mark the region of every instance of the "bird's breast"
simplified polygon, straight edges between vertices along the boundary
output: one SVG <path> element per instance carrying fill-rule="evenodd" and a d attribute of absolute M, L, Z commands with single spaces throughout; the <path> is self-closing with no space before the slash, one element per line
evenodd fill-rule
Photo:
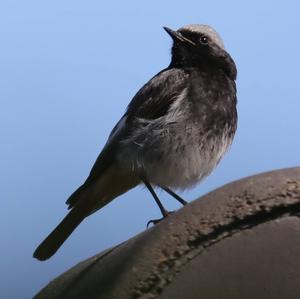
<path fill-rule="evenodd" d="M 124 144 L 122 160 L 126 168 L 134 172 L 143 170 L 152 184 L 161 185 L 178 189 L 183 189 L 193 186 L 211 173 L 230 146 L 235 132 L 237 119 L 236 108 L 235 88 L 221 78 L 213 79 L 197 75 L 192 78 L 191 85 L 184 88 L 172 104 L 164 117 L 150 120 L 142 120 L 137 125 L 133 133 Z"/>

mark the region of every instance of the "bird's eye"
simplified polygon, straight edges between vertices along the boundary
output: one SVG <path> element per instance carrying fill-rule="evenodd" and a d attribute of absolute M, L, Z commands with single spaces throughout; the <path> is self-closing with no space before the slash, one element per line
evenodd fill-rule
<path fill-rule="evenodd" d="M 208 37 L 203 35 L 204 36 L 201 36 L 199 40 L 201 44 L 205 45 L 208 44 Z"/>

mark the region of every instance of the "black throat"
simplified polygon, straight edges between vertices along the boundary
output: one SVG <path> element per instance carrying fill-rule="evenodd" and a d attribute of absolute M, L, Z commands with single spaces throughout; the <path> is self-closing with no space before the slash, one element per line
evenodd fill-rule
<path fill-rule="evenodd" d="M 224 57 L 213 57 L 209 55 L 203 55 L 201 56 L 197 55 L 193 55 L 193 53 L 184 53 L 176 44 L 172 48 L 172 57 L 171 62 L 169 66 L 171 68 L 186 68 L 193 67 L 198 68 L 202 70 L 207 70 L 211 71 L 216 70 L 221 70 L 232 80 L 236 80 L 237 75 L 237 71 L 236 66 L 233 60 L 229 54 L 225 52 Z"/>

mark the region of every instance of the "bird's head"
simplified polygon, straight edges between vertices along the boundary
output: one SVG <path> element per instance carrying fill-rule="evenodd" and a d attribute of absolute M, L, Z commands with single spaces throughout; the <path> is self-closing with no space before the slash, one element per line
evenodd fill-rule
<path fill-rule="evenodd" d="M 232 58 L 226 51 L 222 40 L 218 33 L 211 27 L 207 25 L 187 25 L 176 31 L 166 27 L 163 27 L 173 40 L 172 55 L 172 59 L 171 66 L 180 67 L 214 67 L 223 69 L 226 74 L 235 81 L 237 73 L 235 64 Z"/>

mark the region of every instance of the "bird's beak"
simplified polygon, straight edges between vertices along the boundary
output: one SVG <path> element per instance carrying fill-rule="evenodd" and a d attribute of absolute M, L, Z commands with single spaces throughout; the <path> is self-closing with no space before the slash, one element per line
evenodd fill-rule
<path fill-rule="evenodd" d="M 181 42 L 185 42 L 191 44 L 195 46 L 195 43 L 192 41 L 184 37 L 180 32 L 176 31 L 173 30 L 167 27 L 163 27 L 166 32 L 170 35 L 174 42 L 180 41 Z"/>

